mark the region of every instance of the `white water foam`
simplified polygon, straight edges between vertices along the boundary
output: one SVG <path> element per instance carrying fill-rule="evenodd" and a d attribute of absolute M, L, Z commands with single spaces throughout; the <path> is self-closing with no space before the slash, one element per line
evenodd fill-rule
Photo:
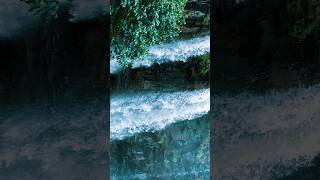
<path fill-rule="evenodd" d="M 191 120 L 202 116 L 208 112 L 210 108 L 210 89 L 201 89 L 201 90 L 174 92 L 144 92 L 129 94 L 111 96 L 111 107 L 110 105 L 111 120 L 110 127 L 111 139 L 122 139 L 133 135 L 137 133 L 151 131 L 159 130 L 172 123 L 184 120 Z"/>
<path fill-rule="evenodd" d="M 319 153 L 320 147 L 320 85 L 316 85 L 308 88 L 294 88 L 284 92 L 271 92 L 266 95 L 255 95 L 244 93 L 232 97 L 225 95 L 214 95 L 212 109 L 215 129 L 213 157 L 215 158 L 215 179 L 227 180 L 232 179 L 238 180 L 257 179 L 264 180 L 273 179 L 288 174 L 294 169 L 307 164 Z"/>
<path fill-rule="evenodd" d="M 149 54 L 142 58 L 135 61 L 132 65 L 133 68 L 145 67 L 149 67 L 156 63 L 161 64 L 161 63 L 177 61 L 182 61 L 184 62 L 188 60 L 188 58 L 197 56 L 205 54 L 210 52 L 210 37 L 208 34 L 207 36 L 192 38 L 193 39 L 175 41 L 168 43 L 152 46 L 149 49 Z M 115 57 L 113 55 L 110 62 L 110 74 L 114 74 L 121 70 L 121 66 L 118 63 Z"/>

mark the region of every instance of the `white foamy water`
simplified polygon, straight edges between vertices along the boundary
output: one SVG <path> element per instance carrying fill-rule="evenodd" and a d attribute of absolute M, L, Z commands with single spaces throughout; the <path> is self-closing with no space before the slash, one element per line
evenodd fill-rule
<path fill-rule="evenodd" d="M 149 49 L 149 54 L 142 58 L 135 61 L 132 65 L 133 68 L 148 67 L 156 63 L 160 64 L 162 63 L 176 61 L 182 61 L 184 62 L 188 60 L 188 58 L 197 56 L 205 54 L 210 52 L 210 37 L 208 34 L 207 36 L 194 38 L 186 40 L 181 40 L 175 41 L 168 43 L 152 46 Z M 121 68 L 117 61 L 115 57 L 112 57 L 110 63 L 110 73 L 113 74 L 118 72 Z"/>
<path fill-rule="evenodd" d="M 191 120 L 202 116 L 208 112 L 210 108 L 210 89 L 201 89 L 201 90 L 174 92 L 142 92 L 131 94 L 117 95 L 111 96 L 111 104 L 110 108 L 111 120 L 110 127 L 111 139 L 122 139 L 133 135 L 137 133 L 149 131 L 159 130 L 172 123 L 184 120 Z"/>
<path fill-rule="evenodd" d="M 231 97 L 226 95 L 221 97 L 217 95 L 213 97 L 213 113 L 215 133 L 213 154 L 215 159 L 215 179 L 224 180 L 234 179 L 239 180 L 255 179 L 266 180 L 281 176 L 290 173 L 291 168 L 297 168 L 308 163 L 319 153 L 320 147 L 320 85 L 307 88 L 296 88 L 283 92 L 272 92 L 266 95 L 253 95 L 245 93 Z"/>

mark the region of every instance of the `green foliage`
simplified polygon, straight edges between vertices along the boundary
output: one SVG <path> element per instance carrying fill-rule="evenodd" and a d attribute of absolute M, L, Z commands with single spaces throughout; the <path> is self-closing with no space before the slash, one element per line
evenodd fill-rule
<path fill-rule="evenodd" d="M 149 46 L 170 39 L 179 35 L 180 31 L 180 27 L 184 22 L 184 10 L 187 0 L 161 0 L 163 1 L 155 0 L 115 0 L 111 2 L 112 29 L 111 36 L 112 34 L 111 46 L 120 64 L 127 67 L 133 60 L 147 54 Z"/>
<path fill-rule="evenodd" d="M 205 75 L 209 73 L 210 71 L 210 54 L 205 54 L 196 58 L 200 60 L 200 74 Z"/>
<path fill-rule="evenodd" d="M 312 33 L 319 29 L 320 27 L 320 2 L 316 0 L 312 1 L 311 0 L 311 4 L 312 18 L 305 20 L 307 19 L 301 18 L 303 19 L 298 19 L 293 25 L 289 33 L 290 37 L 291 37 L 296 40 L 303 40 Z"/>
<path fill-rule="evenodd" d="M 30 11 L 35 15 L 39 15 L 47 20 L 58 17 L 59 3 L 59 1 L 57 0 L 19 0 L 26 3 L 30 6 L 29 12 Z"/>

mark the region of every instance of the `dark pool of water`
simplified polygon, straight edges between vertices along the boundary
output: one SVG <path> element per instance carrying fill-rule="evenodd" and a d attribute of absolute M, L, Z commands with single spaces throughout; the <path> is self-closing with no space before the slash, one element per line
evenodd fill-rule
<path fill-rule="evenodd" d="M 200 118 L 192 120 L 179 122 L 168 126 L 164 130 L 153 132 L 145 132 L 123 140 L 114 140 L 111 144 L 111 179 L 159 179 L 168 180 L 172 179 L 179 180 L 209 179 L 210 171 L 210 144 L 209 140 L 210 134 L 210 120 L 208 114 Z"/>

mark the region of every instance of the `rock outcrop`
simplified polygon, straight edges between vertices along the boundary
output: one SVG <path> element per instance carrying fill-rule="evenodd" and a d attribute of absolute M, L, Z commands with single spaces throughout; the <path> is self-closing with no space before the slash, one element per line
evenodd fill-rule
<path fill-rule="evenodd" d="M 205 32 L 209 31 L 210 23 L 210 0 L 202 0 L 204 1 L 198 0 L 190 0 L 186 5 L 185 9 L 186 15 L 186 23 L 185 25 L 181 27 L 182 33 L 182 35 L 193 35 L 201 32 Z"/>
<path fill-rule="evenodd" d="M 223 81 L 227 84 L 236 84 L 235 81 L 240 82 L 245 82 L 255 87 L 259 87 L 263 89 L 277 87 L 277 81 L 283 81 L 282 85 L 286 86 L 292 84 L 309 81 L 310 82 L 315 81 L 320 68 L 320 37 L 319 31 L 313 30 L 303 39 L 295 39 L 299 32 L 294 29 L 298 21 L 303 19 L 307 22 L 312 21 L 318 18 L 312 6 L 313 0 L 298 0 L 282 1 L 270 0 L 266 1 L 262 0 L 247 0 L 243 1 L 225 0 L 213 0 L 213 23 L 214 21 L 213 30 L 214 37 L 213 48 L 216 60 L 213 66 L 216 73 L 216 81 Z M 275 78 L 280 71 L 293 75 L 289 79 L 284 76 Z M 225 75 L 238 80 L 228 82 L 225 77 Z M 307 25 L 298 28 L 308 28 Z M 302 76 L 307 73 L 308 77 Z M 252 85 L 249 81 L 254 82 Z"/>

